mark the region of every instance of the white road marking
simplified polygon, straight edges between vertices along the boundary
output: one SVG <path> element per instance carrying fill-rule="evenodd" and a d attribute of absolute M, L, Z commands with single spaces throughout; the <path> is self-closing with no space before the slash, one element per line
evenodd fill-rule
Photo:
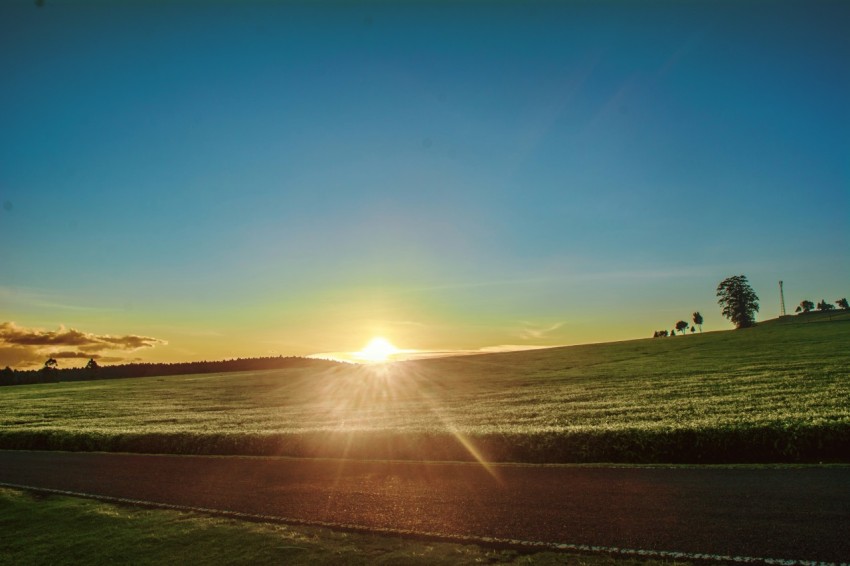
<path fill-rule="evenodd" d="M 846 561 L 840 563 L 742 556 L 736 556 L 657 550 L 636 549 L 602 546 L 510 539 L 472 535 L 454 535 L 442 533 L 385 527 L 372 527 L 361 525 L 308 520 L 277 516 L 172 504 L 47 488 L 0 482 L 0 487 L 4 487 L 35 492 L 84 498 L 107 502 L 152 508 L 194 512 L 257 522 L 266 522 L 327 528 L 385 535 L 396 535 L 430 539 L 463 544 L 476 544 L 484 546 L 504 546 L 523 549 L 547 550 L 616 555 L 633 558 L 690 560 L 745 564 L 763 564 L 779 566 L 850 566 Z"/>

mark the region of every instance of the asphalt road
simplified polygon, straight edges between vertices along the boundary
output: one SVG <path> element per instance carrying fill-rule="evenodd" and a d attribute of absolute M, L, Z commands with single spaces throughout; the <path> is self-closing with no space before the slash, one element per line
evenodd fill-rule
<path fill-rule="evenodd" d="M 0 482 L 156 502 L 283 517 L 291 519 L 442 533 L 662 551 L 814 561 L 850 562 L 850 468 L 634 468 L 496 465 L 488 469 L 476 464 L 178 456 L 20 451 L 0 451 Z"/>

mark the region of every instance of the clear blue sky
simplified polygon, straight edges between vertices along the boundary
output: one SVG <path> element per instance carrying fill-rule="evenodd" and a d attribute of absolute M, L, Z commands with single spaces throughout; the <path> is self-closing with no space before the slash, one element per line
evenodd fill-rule
<path fill-rule="evenodd" d="M 4 0 L 0 9 L 0 319 L 28 329 L 74 328 L 99 335 L 143 335 L 169 342 L 133 353 L 151 361 L 354 350 L 379 333 L 405 349 L 467 349 L 505 344 L 548 345 L 642 337 L 701 310 L 708 330 L 731 328 L 716 306 L 714 288 L 723 277 L 744 272 L 762 299 L 761 319 L 778 315 L 778 279 L 784 279 L 789 310 L 803 298 L 833 300 L 850 294 L 850 57 L 850 2 L 303 2 L 93 2 Z"/>

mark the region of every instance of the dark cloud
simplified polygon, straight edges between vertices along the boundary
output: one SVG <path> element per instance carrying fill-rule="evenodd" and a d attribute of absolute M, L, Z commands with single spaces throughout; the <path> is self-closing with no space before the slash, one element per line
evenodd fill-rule
<path fill-rule="evenodd" d="M 21 368 L 36 365 L 41 365 L 46 360 L 46 356 L 31 348 L 20 346 L 5 346 L 0 343 L 0 367 L 4 367 L 8 366 L 16 368 Z"/>
<path fill-rule="evenodd" d="M 57 359 L 65 358 L 76 359 L 92 359 L 90 358 L 98 359 L 102 356 L 96 355 L 98 354 L 92 355 L 84 352 L 72 351 L 62 351 L 58 352 L 54 352 L 50 354 L 50 357 Z"/>
<path fill-rule="evenodd" d="M 115 336 L 106 334 L 100 335 L 62 327 L 55 331 L 20 327 L 13 322 L 0 322 L 0 367 L 6 365 L 23 367 L 42 364 L 46 357 L 80 359 L 96 358 L 105 361 L 124 361 L 124 357 L 112 356 L 102 356 L 97 352 L 110 351 L 121 351 L 126 352 L 168 344 L 163 340 L 147 336 L 131 335 Z"/>
<path fill-rule="evenodd" d="M 120 336 L 122 337 L 106 336 L 99 337 L 104 343 L 112 345 L 112 349 L 133 350 L 148 347 L 152 347 L 158 344 L 163 344 L 166 342 L 155 338 L 133 335 Z"/>
<path fill-rule="evenodd" d="M 52 346 L 56 345 L 79 346 L 93 343 L 92 339 L 88 337 L 85 333 L 72 329 L 68 330 L 62 329 L 58 331 L 47 331 L 26 329 L 18 327 L 13 323 L 8 322 L 0 323 L 0 341 L 10 344 L 32 346 Z"/>
<path fill-rule="evenodd" d="M 83 352 L 94 353 L 102 351 L 108 349 L 113 349 L 111 345 L 105 344 L 93 344 L 89 345 L 81 346 L 80 345 L 79 350 Z"/>
<path fill-rule="evenodd" d="M 134 335 L 117 336 L 92 334 L 73 329 L 61 328 L 57 331 L 48 331 L 37 329 L 28 329 L 19 327 L 12 322 L 2 322 L 0 326 L 0 344 L 31 346 L 75 346 L 91 350 L 104 349 L 133 350 L 148 347 L 152 347 L 167 342 L 156 338 Z"/>

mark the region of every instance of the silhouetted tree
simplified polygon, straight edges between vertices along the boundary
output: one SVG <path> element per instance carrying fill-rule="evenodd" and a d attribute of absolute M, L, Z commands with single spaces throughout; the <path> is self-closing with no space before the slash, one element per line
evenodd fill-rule
<path fill-rule="evenodd" d="M 676 329 L 674 328 L 675 329 L 671 329 L 670 334 L 670 336 L 675 336 L 676 334 Z"/>
<path fill-rule="evenodd" d="M 692 314 L 692 318 L 695 325 L 699 327 L 700 333 L 702 330 L 703 318 L 701 314 L 697 311 Z"/>
<path fill-rule="evenodd" d="M 738 275 L 726 278 L 717 287 L 718 302 L 722 309 L 722 314 L 733 322 L 738 329 L 753 326 L 755 322 L 755 313 L 759 311 L 758 297 L 750 286 L 745 275 Z"/>
<path fill-rule="evenodd" d="M 802 300 L 797 309 L 797 313 L 801 311 L 805 313 L 809 312 L 815 308 L 815 306 L 813 302 L 809 300 Z"/>
<path fill-rule="evenodd" d="M 7 381 L 5 380 L 10 380 L 15 377 L 14 376 L 14 370 L 13 370 L 8 366 L 7 366 L 1 371 L 0 372 L 0 380 Z"/>
<path fill-rule="evenodd" d="M 692 334 L 696 332 L 696 330 L 695 326 L 691 326 L 690 330 Z"/>
<path fill-rule="evenodd" d="M 100 367 L 98 363 L 96 362 L 94 358 L 91 358 L 88 362 L 85 367 L 87 370 L 94 371 L 98 370 Z"/>
<path fill-rule="evenodd" d="M 817 310 L 820 311 L 830 311 L 835 309 L 835 306 L 829 303 L 822 299 L 817 305 Z"/>
<path fill-rule="evenodd" d="M 48 371 L 52 370 L 57 368 L 58 364 L 57 360 L 52 357 L 45 361 L 44 365 L 43 370 Z"/>
<path fill-rule="evenodd" d="M 657 338 L 659 337 L 659 333 L 657 330 L 655 331 L 654 332 L 653 338 Z"/>
<path fill-rule="evenodd" d="M 850 309 L 850 304 L 848 304 L 848 300 L 845 298 L 841 298 L 836 301 L 837 306 L 842 309 L 846 310 Z"/>
<path fill-rule="evenodd" d="M 689 324 L 685 321 L 681 320 L 676 323 L 676 330 L 677 330 L 683 334 L 685 334 L 685 332 L 689 326 Z"/>
<path fill-rule="evenodd" d="M 795 310 L 795 312 L 799 314 L 800 313 L 802 312 L 802 307 L 798 305 Z"/>

